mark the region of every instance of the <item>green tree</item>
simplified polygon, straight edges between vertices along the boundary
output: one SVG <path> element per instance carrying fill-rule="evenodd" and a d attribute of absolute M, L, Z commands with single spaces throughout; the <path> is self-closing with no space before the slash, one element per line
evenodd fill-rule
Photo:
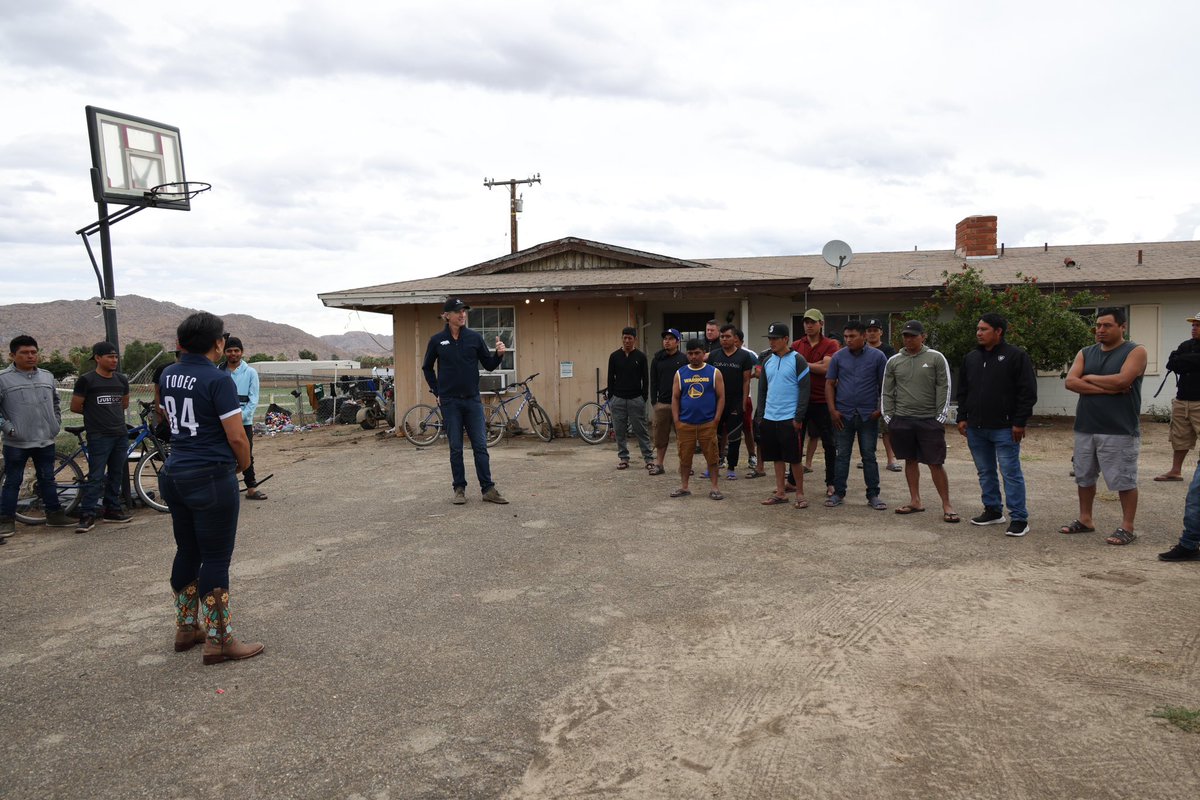
<path fill-rule="evenodd" d="M 929 345 L 943 353 L 953 368 L 958 368 L 967 354 L 977 346 L 975 330 L 980 317 L 985 313 L 998 313 L 1010 321 L 1005 340 L 1027 351 L 1036 369 L 1044 371 L 1058 370 L 1063 375 L 1079 349 L 1092 341 L 1091 320 L 1071 309 L 1096 305 L 1104 298 L 1091 292 L 1042 291 L 1036 277 L 1017 274 L 1021 283 L 1005 286 L 992 286 L 985 282 L 981 271 L 964 263 L 961 271 L 953 274 L 944 271 L 945 282 L 933 298 L 911 313 L 911 318 L 921 321 L 927 330 Z"/>
<path fill-rule="evenodd" d="M 274 360 L 282 362 L 289 360 L 285 353 L 280 352 L 275 356 Z"/>
<path fill-rule="evenodd" d="M 90 363 L 92 358 L 91 350 L 91 346 L 78 346 L 70 348 L 66 357 L 68 361 L 75 365 L 79 373 L 85 372 L 94 367 L 94 363 Z"/>
<path fill-rule="evenodd" d="M 162 344 L 152 342 L 144 343 L 139 340 L 135 340 L 126 345 L 121 361 L 121 369 L 123 373 L 129 376 L 135 375 L 164 351 Z"/>
<path fill-rule="evenodd" d="M 78 372 L 77 367 L 68 360 L 63 357 L 60 351 L 56 350 L 51 353 L 49 358 L 39 363 L 40 367 L 47 370 L 54 376 L 55 380 L 61 380 L 68 375 L 75 374 Z"/>
<path fill-rule="evenodd" d="M 392 365 L 392 358 L 387 356 L 361 356 L 358 360 L 363 368 L 372 368 L 376 367 L 385 368 L 390 368 Z"/>
<path fill-rule="evenodd" d="M 277 360 L 273 357 L 263 353 L 256 353 L 245 359 L 249 363 L 256 363 Z"/>
<path fill-rule="evenodd" d="M 298 356 L 300 360 L 306 360 L 317 361 L 318 359 L 317 355 L 311 351 L 305 349 L 299 350 L 299 356 Z"/>

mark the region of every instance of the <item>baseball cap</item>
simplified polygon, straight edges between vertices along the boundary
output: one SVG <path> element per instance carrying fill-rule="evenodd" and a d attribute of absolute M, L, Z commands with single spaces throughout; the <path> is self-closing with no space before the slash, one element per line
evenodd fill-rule
<path fill-rule="evenodd" d="M 790 338 L 790 334 L 788 326 L 782 323 L 772 323 L 769 327 L 765 338 Z"/>
<path fill-rule="evenodd" d="M 679 330 L 675 328 L 668 328 L 662 332 L 662 337 L 672 336 L 678 341 L 682 338 Z"/>
<path fill-rule="evenodd" d="M 806 311 L 803 318 L 806 320 L 812 320 L 820 322 L 824 322 L 824 317 L 821 311 L 814 308 Z"/>
<path fill-rule="evenodd" d="M 470 306 L 458 298 L 449 298 L 446 302 L 443 308 L 443 312 L 453 312 L 461 310 L 469 310 Z"/>
<path fill-rule="evenodd" d="M 92 350 L 93 357 L 97 357 L 109 355 L 118 354 L 118 348 L 110 342 L 106 341 L 94 343 Z"/>
<path fill-rule="evenodd" d="M 878 319 L 873 318 L 866 320 L 865 325 L 866 328 L 878 328 L 882 330 L 883 326 L 882 322 Z"/>
<path fill-rule="evenodd" d="M 901 331 L 902 335 L 908 334 L 915 335 L 925 334 L 925 330 L 923 326 L 919 321 L 913 320 L 909 320 L 904 325 Z"/>
<path fill-rule="evenodd" d="M 1194 316 L 1188 317 L 1185 321 L 1192 323 L 1200 321 L 1200 312 L 1197 312 Z"/>

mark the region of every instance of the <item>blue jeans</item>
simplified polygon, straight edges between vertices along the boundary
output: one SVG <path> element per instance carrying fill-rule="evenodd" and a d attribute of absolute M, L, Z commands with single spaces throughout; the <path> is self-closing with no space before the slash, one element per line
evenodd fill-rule
<path fill-rule="evenodd" d="M 477 396 L 473 398 L 441 397 L 439 401 L 449 446 L 453 485 L 455 489 L 466 487 L 463 441 L 464 428 L 471 441 L 476 475 L 483 493 L 494 486 L 490 472 L 490 461 L 486 440 L 486 424 L 481 399 Z"/>
<path fill-rule="evenodd" d="M 54 482 L 55 448 L 52 444 L 37 448 L 19 448 L 6 445 L 2 449 L 4 461 L 4 479 L 2 492 L 0 492 L 0 517 L 12 519 L 15 515 L 20 488 L 27 462 L 32 458 L 34 465 L 36 482 L 46 513 L 63 510 Z"/>
<path fill-rule="evenodd" d="M 121 484 L 125 474 L 129 441 L 126 435 L 115 436 L 88 436 L 88 477 L 81 494 L 81 515 L 95 515 L 102 492 L 106 509 L 121 510 Z"/>
<path fill-rule="evenodd" d="M 196 580 L 201 597 L 216 588 L 229 588 L 229 567 L 234 547 L 240 504 L 238 481 L 235 464 L 214 464 L 179 470 L 167 467 L 159 472 L 159 488 L 172 516 L 174 538 L 177 547 L 170 578 L 172 588 L 177 592 Z"/>
<path fill-rule="evenodd" d="M 647 429 L 645 401 L 638 397 L 628 399 L 612 396 L 610 406 L 618 451 L 619 460 L 628 462 L 630 455 L 627 442 L 629 431 L 636 437 L 643 460 L 647 463 L 652 463 L 654 458 Z"/>
<path fill-rule="evenodd" d="M 1183 524 L 1183 531 L 1178 544 L 1185 548 L 1194 550 L 1200 548 L 1200 464 L 1198 464 L 1194 474 L 1186 496 Z"/>
<path fill-rule="evenodd" d="M 981 501 L 986 508 L 1002 509 L 1004 504 L 1000 491 L 1000 485 L 997 473 L 997 463 L 1003 479 L 1008 511 L 1012 520 L 1027 521 L 1025 482 L 1020 464 L 1020 444 L 1013 441 L 1011 427 L 991 429 L 967 427 L 967 442 L 977 469 L 981 491 Z"/>
<path fill-rule="evenodd" d="M 868 500 L 877 497 L 880 493 L 880 476 L 876 453 L 878 438 L 878 419 L 864 419 L 856 413 L 853 417 L 842 415 L 843 427 L 841 431 L 835 431 L 837 451 L 833 487 L 836 495 L 842 497 L 846 496 L 852 449 L 856 439 L 863 464 L 864 478 L 866 485 L 866 496 Z"/>

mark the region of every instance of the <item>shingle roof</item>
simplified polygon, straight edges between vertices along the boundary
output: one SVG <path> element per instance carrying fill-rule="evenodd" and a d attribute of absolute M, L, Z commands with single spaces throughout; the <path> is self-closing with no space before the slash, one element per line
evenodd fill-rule
<path fill-rule="evenodd" d="M 858 253 L 840 274 L 840 287 L 835 284 L 835 271 L 818 255 L 780 256 L 684 260 L 568 237 L 440 276 L 320 294 L 325 305 L 381 308 L 394 304 L 442 302 L 446 297 L 564 293 L 638 295 L 680 290 L 735 290 L 758 294 L 877 292 L 923 294 L 944 282 L 943 272 L 956 272 L 966 263 L 980 270 L 990 284 L 1018 283 L 1022 276 L 1035 277 L 1042 286 L 1070 288 L 1122 288 L 1200 284 L 1200 241 L 1008 248 L 1001 257 L 964 259 L 950 250 Z M 577 250 L 632 265 L 624 268 L 561 269 L 514 271 L 566 252 Z"/>

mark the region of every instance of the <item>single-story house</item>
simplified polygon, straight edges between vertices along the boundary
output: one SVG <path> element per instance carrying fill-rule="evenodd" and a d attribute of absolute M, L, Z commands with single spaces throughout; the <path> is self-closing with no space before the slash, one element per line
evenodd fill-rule
<path fill-rule="evenodd" d="M 1149 348 L 1149 365 L 1143 389 L 1143 408 L 1169 406 L 1171 387 L 1154 399 L 1168 353 L 1191 334 L 1185 319 L 1200 310 L 1200 241 L 1009 248 L 997 241 L 997 217 L 976 215 L 957 223 L 955 250 L 855 253 L 849 265 L 836 272 L 818 255 L 682 259 L 571 237 L 552 241 L 436 277 L 319 294 L 325 306 L 388 314 L 393 318 L 397 405 L 403 407 L 429 398 L 419 369 L 429 337 L 444 326 L 439 313 L 447 297 L 460 297 L 473 307 L 468 323 L 489 341 L 500 335 L 510 350 L 498 372 L 509 384 L 539 372 L 532 387 L 554 422 L 570 423 L 578 407 L 603 386 L 608 354 L 620 346 L 620 329 L 631 324 L 643 332 L 639 344 L 649 355 L 661 347 L 660 332 L 669 326 L 701 336 L 707 319 L 727 320 L 745 329 L 750 348 L 766 347 L 762 335 L 771 321 L 787 322 L 797 336 L 804 310 L 816 307 L 826 315 L 826 333 L 838 332 L 848 318 L 879 317 L 895 329 L 904 314 L 931 297 L 944 281 L 943 273 L 957 271 L 965 262 L 980 269 L 992 285 L 1016 284 L 1025 276 L 1036 276 L 1040 285 L 1053 289 L 1091 290 L 1108 296 L 1108 304 L 1127 307 L 1130 337 Z M 1038 414 L 1073 414 L 1075 399 L 1056 374 L 1040 376 Z"/>

